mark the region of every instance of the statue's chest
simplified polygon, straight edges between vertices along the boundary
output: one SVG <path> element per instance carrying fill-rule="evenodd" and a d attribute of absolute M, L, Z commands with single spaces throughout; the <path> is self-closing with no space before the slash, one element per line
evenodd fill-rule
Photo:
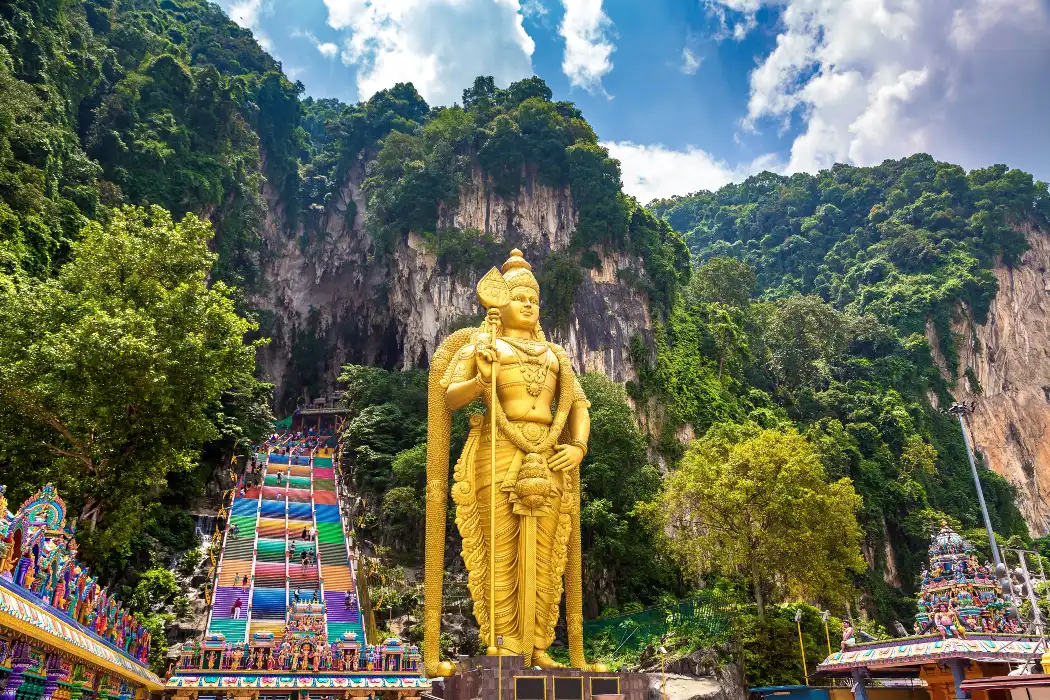
<path fill-rule="evenodd" d="M 501 389 L 510 389 L 514 387 L 521 387 L 530 395 L 537 396 L 546 388 L 553 390 L 556 386 L 559 367 L 558 357 L 545 345 L 541 348 L 527 346 L 521 348 L 500 342 L 500 377 L 499 382 Z"/>

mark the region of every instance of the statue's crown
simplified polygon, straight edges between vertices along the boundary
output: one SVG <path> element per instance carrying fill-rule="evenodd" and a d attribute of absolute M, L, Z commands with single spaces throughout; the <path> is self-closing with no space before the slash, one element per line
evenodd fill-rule
<path fill-rule="evenodd" d="M 510 252 L 510 256 L 507 261 L 502 264 L 500 272 L 506 275 L 513 270 L 519 269 L 532 270 L 531 264 L 524 259 L 522 251 L 516 248 Z"/>
<path fill-rule="evenodd" d="M 500 271 L 510 287 L 519 286 L 525 286 L 530 288 L 539 293 L 539 286 L 537 281 L 531 271 L 532 267 L 530 263 L 524 259 L 522 251 L 516 248 L 511 251 L 510 256 L 502 265 Z"/>

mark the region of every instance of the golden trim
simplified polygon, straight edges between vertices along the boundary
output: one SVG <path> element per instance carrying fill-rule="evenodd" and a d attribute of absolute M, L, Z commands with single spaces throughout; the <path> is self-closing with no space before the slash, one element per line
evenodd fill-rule
<path fill-rule="evenodd" d="M 545 675 L 539 675 L 527 676 L 522 675 L 518 676 L 514 676 L 514 700 L 519 700 L 518 696 L 517 681 L 523 679 L 535 679 L 537 678 L 542 680 L 544 685 L 543 700 L 546 700 L 547 696 L 547 682 L 546 684 L 547 676 Z M 528 700 L 534 700 L 532 699 L 525 699 Z"/>
<path fill-rule="evenodd" d="M 6 627 L 18 633 L 55 648 L 84 662 L 104 669 L 127 680 L 137 686 L 145 686 L 153 692 L 158 692 L 164 690 L 164 685 L 131 673 L 126 669 L 56 636 L 44 631 L 29 623 L 19 619 L 7 612 L 0 610 L 0 627 Z M 46 615 L 51 615 L 32 603 L 22 599 L 28 605 L 32 605 Z"/>

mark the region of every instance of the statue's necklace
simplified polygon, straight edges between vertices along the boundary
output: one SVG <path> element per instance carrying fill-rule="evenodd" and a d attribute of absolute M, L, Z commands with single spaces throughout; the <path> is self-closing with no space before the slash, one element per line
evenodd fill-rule
<path fill-rule="evenodd" d="M 519 363 L 520 371 L 525 382 L 527 392 L 536 399 L 542 392 L 551 363 L 552 356 L 549 352 L 546 344 L 538 341 L 530 341 L 514 338 L 502 338 L 511 348 Z M 544 359 L 539 358 L 541 354 L 547 355 Z"/>

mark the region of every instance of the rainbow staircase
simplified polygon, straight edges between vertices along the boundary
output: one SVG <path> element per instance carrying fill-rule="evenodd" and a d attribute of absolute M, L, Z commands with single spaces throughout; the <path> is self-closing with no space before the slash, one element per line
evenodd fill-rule
<path fill-rule="evenodd" d="M 277 638 L 283 633 L 290 603 L 296 601 L 324 600 L 328 638 L 333 642 L 352 630 L 360 641 L 366 641 L 355 583 L 356 576 L 338 504 L 337 481 L 333 466 L 333 449 L 326 440 L 323 447 L 297 455 L 276 455 L 276 448 L 306 446 L 285 435 L 265 453 L 256 455 L 264 467 L 262 486 L 235 495 L 231 508 L 230 522 L 224 540 L 207 634 L 223 633 L 227 642 L 242 643 L 254 632 L 271 631 Z M 317 540 L 307 540 L 308 531 L 316 527 Z M 239 599 L 241 604 L 239 617 L 235 617 L 234 608 Z"/>

